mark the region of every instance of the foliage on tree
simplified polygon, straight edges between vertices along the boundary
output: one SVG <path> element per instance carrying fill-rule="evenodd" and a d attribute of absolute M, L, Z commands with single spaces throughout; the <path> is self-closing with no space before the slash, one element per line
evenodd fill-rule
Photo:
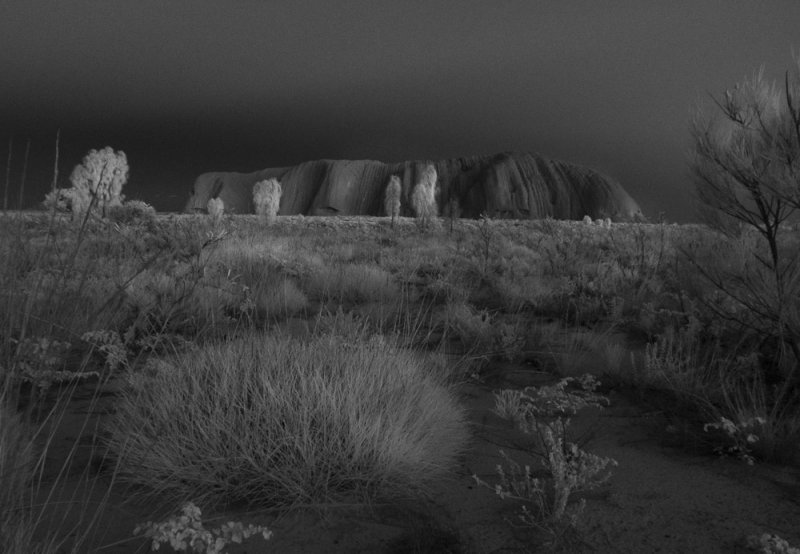
<path fill-rule="evenodd" d="M 274 221 L 280 208 L 280 202 L 282 194 L 282 189 L 281 185 L 275 178 L 264 180 L 255 183 L 253 189 L 253 200 L 256 214 L 261 215 L 266 217 L 268 221 Z"/>
<path fill-rule="evenodd" d="M 222 199 L 218 197 L 209 199 L 207 206 L 208 212 L 209 214 L 215 222 L 219 222 L 224 214 L 224 203 Z"/>
<path fill-rule="evenodd" d="M 100 150 L 90 150 L 81 163 L 74 168 L 70 178 L 73 187 L 87 195 L 91 200 L 91 205 L 100 209 L 105 217 L 108 207 L 115 205 L 120 205 L 123 199 L 121 192 L 129 177 L 129 167 L 126 155 L 123 151 L 115 151 L 110 147 L 106 147 Z"/>
<path fill-rule="evenodd" d="M 398 176 L 392 175 L 385 189 L 384 203 L 386 215 L 391 217 L 391 223 L 394 227 L 395 219 L 400 216 L 401 200 L 401 195 L 402 189 L 400 180 Z"/>
<path fill-rule="evenodd" d="M 454 229 L 456 221 L 461 217 L 462 210 L 457 196 L 453 195 L 450 198 L 444 208 L 445 214 L 444 214 L 449 220 L 449 229 L 451 233 Z"/>
<path fill-rule="evenodd" d="M 436 189 L 437 173 L 435 168 L 432 164 L 428 164 L 423 170 L 417 183 L 413 191 L 411 200 L 413 209 L 418 220 L 422 226 L 428 226 L 438 215 L 438 210 L 436 202 Z"/>
<path fill-rule="evenodd" d="M 714 100 L 715 110 L 698 110 L 691 127 L 693 150 L 690 165 L 703 215 L 710 225 L 729 236 L 745 239 L 754 243 L 747 256 L 725 269 L 706 267 L 700 259 L 696 264 L 734 307 L 718 315 L 758 334 L 762 341 L 778 345 L 769 353 L 770 361 L 779 370 L 783 382 L 774 400 L 775 405 L 782 408 L 797 388 L 800 357 L 800 252 L 795 230 L 787 223 L 797 218 L 800 207 L 800 72 L 786 72 L 782 85 L 765 80 L 763 69 Z"/>
<path fill-rule="evenodd" d="M 73 187 L 50 190 L 52 191 L 47 193 L 43 202 L 43 206 L 48 210 L 54 210 L 58 212 L 71 213 L 73 221 L 81 221 L 84 217 L 91 204 L 91 199 L 87 192 L 81 189 Z"/>

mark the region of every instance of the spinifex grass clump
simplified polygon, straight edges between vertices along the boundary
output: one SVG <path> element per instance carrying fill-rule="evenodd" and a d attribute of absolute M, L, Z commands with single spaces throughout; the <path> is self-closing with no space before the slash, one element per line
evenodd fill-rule
<path fill-rule="evenodd" d="M 451 465 L 467 440 L 464 413 L 440 377 L 426 370 L 422 358 L 381 341 L 349 341 L 324 336 L 306 342 L 254 333 L 240 339 L 206 347 L 184 357 L 166 362 L 148 373 L 131 375 L 131 384 L 110 426 L 110 445 L 118 455 L 123 478 L 155 494 L 163 493 L 175 500 L 194 499 L 204 504 L 239 502 L 270 506 L 315 505 L 346 500 L 364 500 L 377 496 L 412 495 L 421 493 Z"/>

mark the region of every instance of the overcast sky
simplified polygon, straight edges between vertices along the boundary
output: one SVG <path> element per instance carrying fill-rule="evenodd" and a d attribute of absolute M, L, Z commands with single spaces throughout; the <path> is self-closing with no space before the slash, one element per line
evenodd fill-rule
<path fill-rule="evenodd" d="M 763 65 L 768 76 L 779 80 L 792 64 L 792 48 L 800 52 L 800 1 L 707 0 L 399 1 L 114 0 L 0 1 L 0 178 L 4 184 L 9 139 L 13 137 L 10 198 L 17 199 L 26 141 L 32 140 L 25 204 L 40 200 L 52 180 L 55 131 L 61 128 L 61 181 L 89 149 L 109 146 L 126 151 L 132 171 L 126 196 L 147 200 L 163 210 L 181 210 L 197 174 L 214 170 L 250 171 L 316 159 L 434 159 L 512 151 L 531 151 L 593 167 L 619 180 L 652 218 L 662 211 L 673 221 L 692 220 L 691 182 L 686 169 L 689 118 L 699 100 L 724 91 Z"/>

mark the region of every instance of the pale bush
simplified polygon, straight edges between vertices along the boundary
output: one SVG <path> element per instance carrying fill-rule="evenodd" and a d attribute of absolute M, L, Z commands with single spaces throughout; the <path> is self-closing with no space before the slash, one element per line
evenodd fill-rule
<path fill-rule="evenodd" d="M 761 535 L 751 535 L 747 537 L 747 545 L 748 549 L 762 554 L 800 554 L 800 548 L 792 547 L 789 542 L 777 535 L 773 534 L 764 533 Z"/>
<path fill-rule="evenodd" d="M 400 216 L 401 200 L 401 191 L 402 193 L 401 183 L 399 177 L 392 175 L 386 187 L 384 198 L 384 203 L 386 215 L 391 217 L 392 226 L 394 225 L 396 218 Z"/>
<path fill-rule="evenodd" d="M 715 448 L 715 452 L 722 456 L 727 455 L 732 455 L 744 461 L 749 465 L 754 465 L 754 459 L 751 453 L 751 446 L 755 443 L 759 441 L 759 436 L 753 432 L 764 426 L 767 422 L 765 418 L 761 417 L 753 417 L 747 420 L 743 419 L 736 423 L 722 416 L 718 422 L 704 424 L 703 430 L 707 432 L 711 429 L 722 431 L 733 444 L 727 447 L 719 446 Z"/>
<path fill-rule="evenodd" d="M 217 197 L 210 199 L 207 204 L 208 213 L 215 222 L 219 222 L 224 214 L 224 203 L 222 199 Z"/>
<path fill-rule="evenodd" d="M 114 371 L 128 363 L 128 352 L 119 335 L 116 331 L 101 330 L 96 330 L 85 333 L 81 336 L 81 340 L 89 344 L 92 350 L 96 351 L 103 359 L 104 370 Z"/>
<path fill-rule="evenodd" d="M 252 309 L 262 316 L 267 317 L 294 315 L 306 309 L 310 305 L 307 296 L 300 290 L 292 279 L 284 278 L 275 283 L 274 279 L 264 286 L 259 288 L 255 293 L 251 293 Z"/>
<path fill-rule="evenodd" d="M 130 343 L 133 338 L 143 335 L 179 335 L 194 336 L 229 322 L 228 314 L 235 310 L 242 301 L 241 287 L 236 286 L 220 268 L 207 267 L 204 272 L 196 272 L 190 264 L 176 264 L 169 272 L 155 271 L 142 272 L 129 283 L 126 292 L 126 305 L 137 316 L 126 331 L 125 343 Z"/>
<path fill-rule="evenodd" d="M 283 505 L 337 502 L 353 496 L 364 498 L 422 493 L 451 467 L 468 438 L 464 411 L 457 405 L 455 393 L 422 364 L 424 359 L 383 341 L 345 341 L 327 336 L 306 342 L 254 333 L 243 338 L 205 347 L 169 360 L 169 364 L 125 393 L 109 426 L 110 445 L 120 459 L 120 477 L 155 494 L 165 493 L 183 500 L 201 495 L 201 502 L 241 501 L 262 505 Z"/>
<path fill-rule="evenodd" d="M 82 191 L 89 197 L 93 198 L 94 205 L 102 211 L 103 215 L 107 214 L 107 209 L 111 206 L 120 204 L 123 198 L 121 191 L 128 178 L 129 172 L 127 157 L 123 151 L 114 151 L 110 146 L 100 150 L 90 150 L 81 163 L 74 168 L 70 178 L 73 187 Z"/>
<path fill-rule="evenodd" d="M 155 209 L 150 205 L 142 201 L 135 200 L 125 202 L 120 205 L 113 205 L 109 208 L 107 213 L 108 217 L 111 221 L 123 224 L 134 224 L 150 222 L 154 220 L 156 215 Z"/>
<path fill-rule="evenodd" d="M 466 346 L 485 350 L 491 347 L 493 339 L 493 322 L 487 311 L 477 311 L 466 303 L 457 301 L 446 304 L 442 315 L 446 331 L 455 335 Z"/>
<path fill-rule="evenodd" d="M 282 189 L 281 184 L 274 178 L 256 182 L 253 188 L 253 200 L 256 214 L 261 215 L 266 217 L 269 222 L 274 221 L 280 208 L 280 201 L 282 194 Z"/>
<path fill-rule="evenodd" d="M 501 454 L 509 463 L 509 470 L 497 466 L 501 484 L 493 488 L 500 497 L 534 502 L 538 513 L 533 513 L 524 505 L 520 518 L 524 524 L 535 526 L 544 519 L 559 523 L 567 513 L 567 506 L 570 496 L 576 492 L 595 489 L 610 478 L 609 468 L 618 464 L 615 460 L 598 456 L 582 450 L 578 445 L 567 440 L 567 432 L 570 422 L 569 417 L 586 408 L 600 408 L 609 401 L 594 391 L 600 384 L 590 375 L 584 375 L 580 379 L 564 378 L 552 386 L 528 387 L 521 391 L 508 389 L 495 393 L 496 400 L 495 413 L 516 423 L 517 427 L 532 438 L 543 468 L 549 475 L 550 483 L 534 477 L 529 465 L 522 473 L 520 465 L 512 461 L 501 450 Z M 583 502 L 572 511 L 568 523 L 574 524 L 583 507 Z M 492 488 L 488 484 L 473 476 L 477 483 Z M 577 390 L 568 390 L 569 385 L 578 385 Z"/>
<path fill-rule="evenodd" d="M 49 192 L 44 198 L 43 205 L 46 209 L 60 212 L 71 213 L 73 221 L 78 221 L 82 220 L 90 206 L 91 198 L 86 190 L 73 187 L 65 189 L 56 189 Z"/>
<path fill-rule="evenodd" d="M 396 298 L 399 294 L 399 288 L 390 273 L 373 263 L 355 263 L 353 264 L 324 265 L 314 269 L 308 280 L 309 289 L 318 297 L 322 299 L 331 299 L 346 302 L 388 301 Z"/>
<path fill-rule="evenodd" d="M 436 202 L 436 186 L 437 174 L 434 166 L 429 164 L 423 170 L 419 180 L 413 191 L 411 200 L 413 209 L 417 218 L 421 225 L 426 226 L 432 223 L 434 218 L 438 216 L 438 208 Z"/>
<path fill-rule="evenodd" d="M 184 552 L 189 551 L 201 554 L 221 554 L 223 549 L 230 543 L 240 544 L 255 534 L 260 534 L 266 541 L 273 535 L 266 527 L 250 525 L 245 526 L 240 522 L 229 521 L 221 526 L 209 530 L 205 528 L 201 519 L 202 512 L 194 503 L 190 502 L 181 507 L 182 516 L 173 517 L 159 523 L 149 521 L 134 528 L 134 535 L 142 534 L 153 541 L 151 545 L 152 550 L 158 550 L 162 544 L 169 543 L 174 550 Z"/>

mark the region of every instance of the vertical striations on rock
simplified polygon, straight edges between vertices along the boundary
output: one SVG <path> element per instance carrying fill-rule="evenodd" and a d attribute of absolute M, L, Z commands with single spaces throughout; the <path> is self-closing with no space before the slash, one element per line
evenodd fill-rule
<path fill-rule="evenodd" d="M 438 175 L 436 200 L 440 211 L 453 197 L 459 201 L 463 217 L 477 217 L 484 212 L 496 218 L 533 219 L 546 218 L 581 220 L 586 214 L 593 219 L 610 218 L 615 221 L 629 221 L 643 217 L 639 207 L 618 182 L 591 169 L 529 153 L 503 153 L 489 156 L 478 156 L 435 161 L 408 161 L 388 164 L 376 161 L 321 160 L 307 162 L 291 167 L 266 169 L 250 173 L 218 172 L 201 174 L 196 180 L 185 212 L 204 211 L 210 198 L 217 195 L 224 201 L 227 213 L 253 213 L 252 188 L 257 181 L 270 178 L 279 179 L 283 189 L 280 215 L 383 215 L 383 191 L 390 176 L 397 175 L 400 180 L 402 202 L 401 215 L 412 216 L 410 200 L 413 189 L 426 165 L 433 164 Z"/>

